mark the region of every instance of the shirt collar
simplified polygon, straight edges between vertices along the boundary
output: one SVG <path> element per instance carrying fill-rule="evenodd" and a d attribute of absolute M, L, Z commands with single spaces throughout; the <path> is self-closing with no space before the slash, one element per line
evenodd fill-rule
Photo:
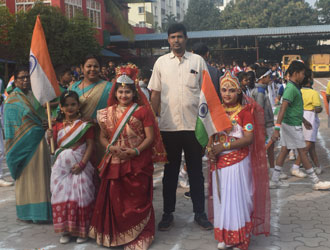
<path fill-rule="evenodd" d="M 187 59 L 188 59 L 191 53 L 192 52 L 189 52 L 185 51 L 184 56 L 183 54 L 182 58 Z M 172 59 L 176 57 L 173 52 L 172 50 L 169 54 L 170 59 Z"/>

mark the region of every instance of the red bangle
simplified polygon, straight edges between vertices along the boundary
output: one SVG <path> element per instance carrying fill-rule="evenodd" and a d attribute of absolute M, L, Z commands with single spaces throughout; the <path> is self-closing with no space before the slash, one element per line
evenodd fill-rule
<path fill-rule="evenodd" d="M 83 163 L 82 161 L 80 162 L 79 162 L 78 166 L 79 164 L 79 166 L 82 170 L 86 167 L 86 163 Z"/>

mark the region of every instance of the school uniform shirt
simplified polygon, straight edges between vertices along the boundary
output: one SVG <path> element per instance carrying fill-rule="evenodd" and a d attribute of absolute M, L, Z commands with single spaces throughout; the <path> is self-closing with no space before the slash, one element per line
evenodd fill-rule
<path fill-rule="evenodd" d="M 298 88 L 296 84 L 290 81 L 289 81 L 285 89 L 282 97 L 283 99 L 284 100 L 289 102 L 289 105 L 285 112 L 283 120 L 283 123 L 285 123 L 291 126 L 302 126 L 304 108 L 303 107 L 303 101 L 301 92 Z"/>
<path fill-rule="evenodd" d="M 161 105 L 159 127 L 161 131 L 194 131 L 198 113 L 199 99 L 203 76 L 203 71 L 208 71 L 206 63 L 201 56 L 186 51 L 182 57 L 181 60 L 172 52 L 159 57 L 154 66 L 152 75 L 148 86 L 152 90 L 161 92 Z"/>
<path fill-rule="evenodd" d="M 314 107 L 319 107 L 321 106 L 321 102 L 320 97 L 317 91 L 311 88 L 302 88 L 301 91 L 303 99 L 304 106 L 304 110 L 311 111 L 312 111 L 316 108 Z"/>
<path fill-rule="evenodd" d="M 330 80 L 327 85 L 326 92 L 327 95 L 330 95 Z"/>

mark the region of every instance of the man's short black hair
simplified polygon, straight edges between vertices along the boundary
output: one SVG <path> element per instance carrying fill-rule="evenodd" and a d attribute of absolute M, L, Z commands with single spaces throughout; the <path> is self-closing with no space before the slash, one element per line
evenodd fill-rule
<path fill-rule="evenodd" d="M 187 33 L 186 28 L 182 23 L 173 23 L 175 24 L 171 24 L 168 29 L 168 36 L 170 36 L 170 34 L 177 33 L 177 32 L 181 32 L 183 33 L 185 37 L 187 37 Z"/>
<path fill-rule="evenodd" d="M 194 45 L 192 49 L 193 53 L 197 54 L 201 56 L 205 56 L 209 50 L 206 44 L 202 43 L 198 43 L 194 44 Z"/>
<path fill-rule="evenodd" d="M 269 69 L 265 67 L 258 67 L 256 70 L 256 78 L 258 79 L 268 71 Z"/>

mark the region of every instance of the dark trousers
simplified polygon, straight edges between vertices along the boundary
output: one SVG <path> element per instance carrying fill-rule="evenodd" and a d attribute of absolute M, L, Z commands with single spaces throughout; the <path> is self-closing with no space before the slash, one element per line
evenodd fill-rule
<path fill-rule="evenodd" d="M 175 211 L 176 195 L 176 191 L 178 182 L 178 178 L 182 156 L 182 149 L 184 152 L 189 180 L 191 197 L 193 205 L 193 211 L 196 213 L 200 213 L 204 212 L 205 205 L 204 184 L 204 179 L 202 169 L 202 148 L 196 139 L 194 131 L 176 131 L 174 132 L 161 132 L 162 137 L 167 153 L 169 163 L 165 164 L 163 181 L 163 209 L 165 213 L 171 213 Z"/>

